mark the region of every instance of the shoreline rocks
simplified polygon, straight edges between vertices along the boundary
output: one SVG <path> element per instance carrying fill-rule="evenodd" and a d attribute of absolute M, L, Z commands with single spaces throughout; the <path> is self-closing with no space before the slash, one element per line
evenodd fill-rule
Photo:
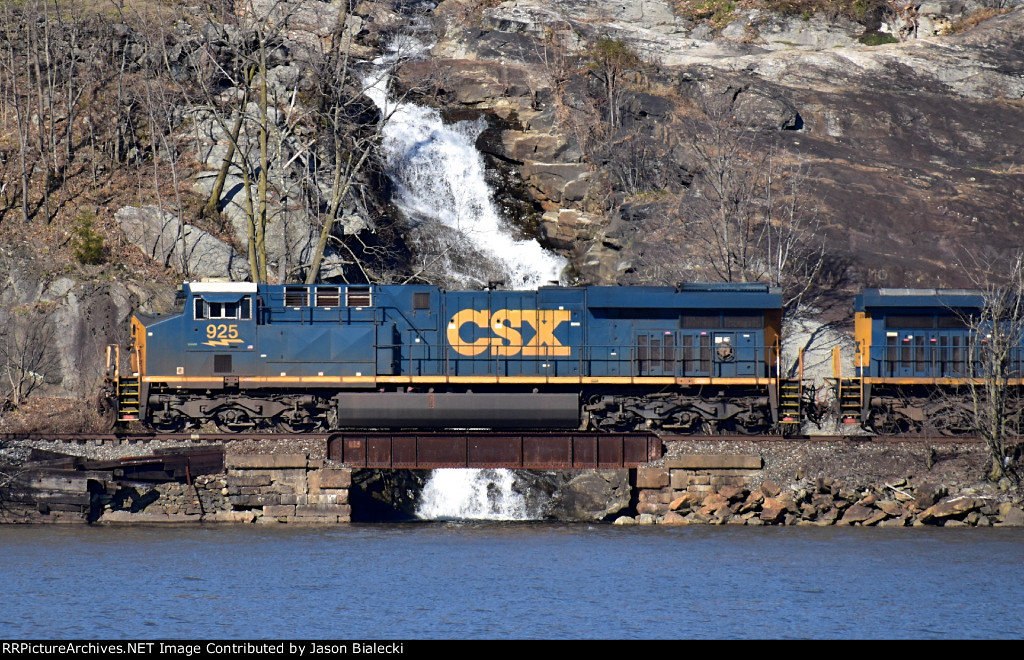
<path fill-rule="evenodd" d="M 705 491 L 687 490 L 680 493 L 671 487 L 641 490 L 637 517 L 621 516 L 613 524 L 708 525 L 779 525 L 917 527 L 925 526 L 942 527 L 1024 527 L 1024 502 L 1018 497 L 1012 501 L 1000 501 L 995 485 L 965 488 L 952 494 L 943 486 L 923 482 L 915 484 L 910 479 L 867 485 L 836 479 L 819 477 L 814 479 L 804 478 L 784 487 L 767 480 L 755 488 L 725 485 Z M 644 506 L 645 502 L 658 501 L 667 496 L 675 497 L 663 507 Z"/>

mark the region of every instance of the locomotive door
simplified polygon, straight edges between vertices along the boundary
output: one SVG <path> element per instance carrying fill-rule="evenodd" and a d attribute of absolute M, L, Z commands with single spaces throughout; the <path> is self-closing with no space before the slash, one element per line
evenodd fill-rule
<path fill-rule="evenodd" d="M 906 331 L 898 333 L 898 359 L 895 369 L 895 375 L 909 378 L 930 377 L 932 370 L 932 353 L 929 332 L 925 330 L 917 330 L 910 332 Z"/>
<path fill-rule="evenodd" d="M 940 331 L 937 335 L 937 354 L 936 361 L 937 367 L 934 373 L 935 377 L 964 377 L 969 375 L 969 359 L 968 336 L 962 331 L 953 330 L 951 331 Z"/>
<path fill-rule="evenodd" d="M 637 354 L 639 376 L 674 376 L 676 372 L 677 357 L 676 348 L 676 338 L 674 332 L 665 332 L 642 333 L 637 336 Z"/>
<path fill-rule="evenodd" d="M 756 357 L 750 333 L 724 332 L 715 332 L 713 336 L 713 357 L 715 364 L 715 377 L 732 377 L 754 374 L 753 361 Z"/>
<path fill-rule="evenodd" d="M 401 337 L 398 333 L 396 324 L 385 320 L 383 310 L 378 309 L 376 325 L 377 332 L 376 343 L 376 374 L 381 375 L 392 375 L 397 374 L 401 359 Z"/>
<path fill-rule="evenodd" d="M 679 340 L 681 359 L 682 375 L 692 377 L 711 377 L 712 352 L 711 336 L 705 331 L 703 332 L 693 332 L 681 333 Z"/>

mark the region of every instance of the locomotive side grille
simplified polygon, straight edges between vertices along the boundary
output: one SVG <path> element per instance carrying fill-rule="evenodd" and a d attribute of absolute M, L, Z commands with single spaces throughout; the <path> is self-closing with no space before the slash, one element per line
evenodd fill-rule
<path fill-rule="evenodd" d="M 688 334 L 682 336 L 683 360 L 683 375 L 689 375 L 699 371 L 699 365 L 694 348 L 694 337 Z"/>
<path fill-rule="evenodd" d="M 340 287 L 319 287 L 315 289 L 316 307 L 336 307 L 340 306 Z"/>
<path fill-rule="evenodd" d="M 289 286 L 285 288 L 285 307 L 303 307 L 308 305 L 308 292 L 306 287 L 301 287 Z"/>
<path fill-rule="evenodd" d="M 369 307 L 372 303 L 370 287 L 350 287 L 346 289 L 346 307 Z"/>

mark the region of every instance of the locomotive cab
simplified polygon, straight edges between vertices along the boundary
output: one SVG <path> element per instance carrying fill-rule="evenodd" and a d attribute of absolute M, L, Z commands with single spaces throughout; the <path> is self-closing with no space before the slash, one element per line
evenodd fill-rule
<path fill-rule="evenodd" d="M 223 387 L 238 387 L 238 376 L 254 376 L 256 365 L 254 349 L 256 344 L 257 286 L 251 283 L 196 283 L 191 286 L 184 313 L 182 327 L 185 351 L 180 364 L 173 365 L 175 376 L 187 378 L 224 379 Z M 171 365 L 164 365 L 166 374 Z M 216 380 L 210 384 L 216 386 Z"/>

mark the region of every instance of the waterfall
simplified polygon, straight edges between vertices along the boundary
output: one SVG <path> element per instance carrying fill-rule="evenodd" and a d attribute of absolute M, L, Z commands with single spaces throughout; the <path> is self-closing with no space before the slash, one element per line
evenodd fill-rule
<path fill-rule="evenodd" d="M 445 519 L 517 521 L 540 519 L 540 502 L 528 502 L 526 497 L 513 489 L 515 478 L 511 469 L 457 469 L 447 468 L 434 470 L 420 494 L 421 500 L 415 513 L 420 519 L 431 520 Z"/>
<path fill-rule="evenodd" d="M 396 61 L 423 53 L 427 48 L 413 37 L 406 35 L 392 42 L 388 53 L 374 61 L 374 70 L 364 78 L 365 92 L 381 111 L 385 124 L 382 137 L 384 159 L 388 174 L 395 186 L 393 201 L 412 225 L 411 241 L 419 254 L 419 267 L 432 280 L 444 286 L 482 288 L 490 281 L 502 281 L 506 289 L 528 289 L 559 281 L 565 260 L 541 247 L 534 239 L 517 236 L 506 224 L 492 198 L 482 157 L 475 147 L 475 141 L 487 124 L 483 119 L 445 124 L 438 110 L 392 99 L 388 91 L 389 71 Z"/>
<path fill-rule="evenodd" d="M 381 137 L 385 165 L 396 190 L 392 200 L 411 224 L 410 240 L 419 256 L 418 269 L 433 282 L 450 288 L 480 288 L 499 280 L 508 289 L 529 289 L 559 281 L 566 260 L 542 248 L 534 239 L 514 235 L 494 203 L 486 177 L 486 168 L 474 142 L 487 125 L 483 119 L 445 124 L 438 110 L 391 98 L 389 92 L 390 70 L 397 61 L 419 56 L 429 48 L 411 35 L 401 35 L 390 43 L 387 54 L 374 61 L 374 68 L 364 79 L 364 91 L 380 110 L 385 122 Z M 530 520 L 540 518 L 540 503 L 528 503 L 523 494 L 513 490 L 514 473 L 503 469 L 434 469 L 422 492 L 417 514 L 422 519 Z"/>

